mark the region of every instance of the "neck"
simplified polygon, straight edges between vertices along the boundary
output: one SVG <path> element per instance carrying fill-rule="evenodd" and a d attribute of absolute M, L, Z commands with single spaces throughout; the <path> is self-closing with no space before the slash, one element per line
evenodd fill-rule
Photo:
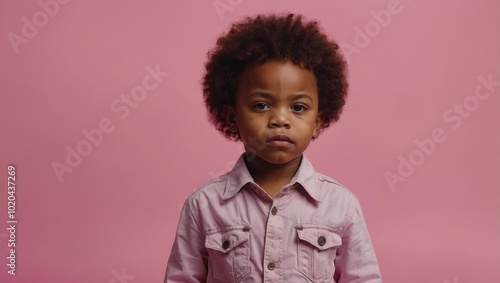
<path fill-rule="evenodd" d="M 289 183 L 296 173 L 300 164 L 302 157 L 302 155 L 284 164 L 272 164 L 254 155 L 249 158 L 246 158 L 251 155 L 246 155 L 245 159 L 249 172 L 256 183 L 268 193 L 272 198 L 284 186 Z"/>

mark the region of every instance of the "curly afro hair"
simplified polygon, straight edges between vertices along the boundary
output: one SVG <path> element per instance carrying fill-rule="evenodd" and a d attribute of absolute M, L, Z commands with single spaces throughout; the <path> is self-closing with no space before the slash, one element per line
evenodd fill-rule
<path fill-rule="evenodd" d="M 224 105 L 234 106 L 239 77 L 246 67 L 253 64 L 262 64 L 271 59 L 282 60 L 289 60 L 297 65 L 311 70 L 314 74 L 317 82 L 319 101 L 319 110 L 322 120 L 319 132 L 325 129 L 338 120 L 345 102 L 348 87 L 347 76 L 347 65 L 337 43 L 327 38 L 316 21 L 305 22 L 301 15 L 288 14 L 283 16 L 273 15 L 259 15 L 255 17 L 247 17 L 243 21 L 234 23 L 228 33 L 222 35 L 217 39 L 216 46 L 208 52 L 208 60 L 205 65 L 206 70 L 202 82 L 204 99 L 210 122 L 227 138 L 233 140 L 240 140 L 239 134 L 230 132 L 225 119 Z"/>

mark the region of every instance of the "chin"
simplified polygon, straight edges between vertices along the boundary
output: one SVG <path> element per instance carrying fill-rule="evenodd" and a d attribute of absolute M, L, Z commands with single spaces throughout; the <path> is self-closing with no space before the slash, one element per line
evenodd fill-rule
<path fill-rule="evenodd" d="M 274 153 L 263 155 L 257 155 L 258 158 L 270 164 L 281 165 L 286 164 L 296 159 L 296 158 L 300 158 L 302 154 L 297 154 L 299 155 L 294 154 L 292 155 L 287 153 L 277 152 L 279 153 Z"/>

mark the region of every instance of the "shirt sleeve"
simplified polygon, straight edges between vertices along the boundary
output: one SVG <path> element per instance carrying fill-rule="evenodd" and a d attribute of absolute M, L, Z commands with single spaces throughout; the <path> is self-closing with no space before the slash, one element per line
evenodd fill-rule
<path fill-rule="evenodd" d="M 198 213 L 193 213 L 192 203 L 188 198 L 182 209 L 173 246 L 171 252 L 168 262 L 164 283 L 184 282 L 190 282 L 194 283 L 201 282 L 206 282 L 207 274 L 207 254 L 204 243 L 204 234 L 197 218 Z"/>
<path fill-rule="evenodd" d="M 334 277 L 335 282 L 342 283 L 377 283 L 382 282 L 381 276 L 378 264 L 372 244 L 363 215 L 358 201 L 356 197 L 352 208 L 351 219 L 347 224 L 342 239 L 342 244 L 337 250 L 337 256 L 335 260 L 335 264 L 336 268 Z"/>

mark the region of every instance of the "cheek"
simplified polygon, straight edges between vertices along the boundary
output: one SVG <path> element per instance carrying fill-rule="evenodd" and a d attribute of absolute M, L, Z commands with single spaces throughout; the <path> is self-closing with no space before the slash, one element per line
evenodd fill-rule
<path fill-rule="evenodd" d="M 311 128 L 311 129 L 316 127 L 316 116 L 312 115 L 309 116 L 300 118 L 300 126 L 303 128 Z"/>
<path fill-rule="evenodd" d="M 264 119 L 261 118 L 263 117 L 257 117 L 254 115 L 245 115 L 245 113 L 241 113 L 241 115 L 236 118 L 236 119 L 238 126 L 242 128 L 242 130 L 247 131 L 245 132 L 251 131 L 255 131 L 255 130 L 260 128 L 264 125 L 266 124 Z"/>

